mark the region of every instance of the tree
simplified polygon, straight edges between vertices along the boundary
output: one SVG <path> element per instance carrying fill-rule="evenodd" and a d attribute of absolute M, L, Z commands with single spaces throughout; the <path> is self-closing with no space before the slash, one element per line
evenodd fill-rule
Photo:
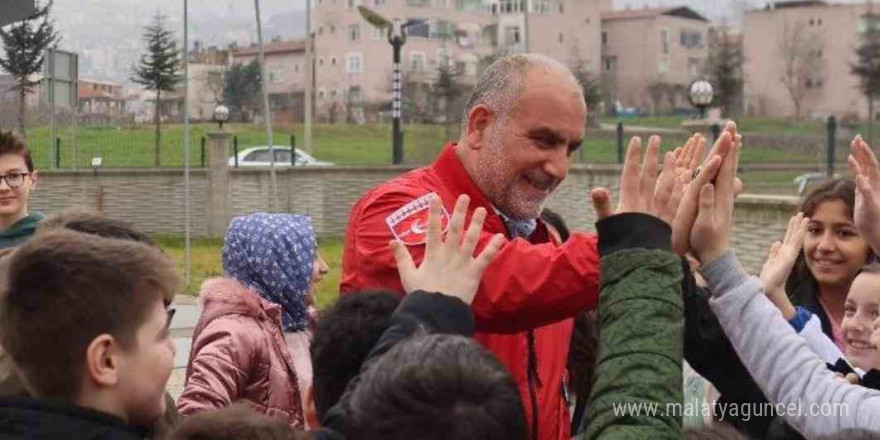
<path fill-rule="evenodd" d="M 225 75 L 224 100 L 235 118 L 242 122 L 250 121 L 253 113 L 258 107 L 260 102 L 261 80 L 259 62 L 256 59 L 247 64 L 237 64 L 232 66 Z"/>
<path fill-rule="evenodd" d="M 729 116 L 733 115 L 741 100 L 743 88 L 743 72 L 742 68 L 744 57 L 741 39 L 735 38 L 730 35 L 727 27 L 723 27 L 710 36 L 708 56 L 703 69 L 706 76 L 713 85 L 715 92 L 714 105 L 721 108 L 724 115 Z"/>
<path fill-rule="evenodd" d="M 155 145 L 154 166 L 160 166 L 161 143 L 161 93 L 173 91 L 175 87 L 181 80 L 180 71 L 182 64 L 177 43 L 173 36 L 172 32 L 165 27 L 165 18 L 161 13 L 157 13 L 154 17 L 153 23 L 145 28 L 143 38 L 147 46 L 147 52 L 141 56 L 138 66 L 133 68 L 131 80 L 136 83 L 142 85 L 148 90 L 156 91 L 156 99 L 154 119 L 156 128 L 155 133 Z"/>
<path fill-rule="evenodd" d="M 22 136 L 26 138 L 26 96 L 34 92 L 39 82 L 34 80 L 33 76 L 41 71 L 44 63 L 44 54 L 47 48 L 58 44 L 59 38 L 52 22 L 49 18 L 49 12 L 53 4 L 51 0 L 41 8 L 37 2 L 35 13 L 23 20 L 4 29 L 0 28 L 0 38 L 3 42 L 5 55 L 0 56 L 0 66 L 15 78 L 11 89 L 17 93 L 18 99 L 18 129 Z"/>
<path fill-rule="evenodd" d="M 452 140 L 452 127 L 454 116 L 454 103 L 465 93 L 464 88 L 459 79 L 460 73 L 448 57 L 444 57 L 439 64 L 436 74 L 436 77 L 432 85 L 431 93 L 441 104 L 444 117 L 445 136 L 447 141 Z"/>
<path fill-rule="evenodd" d="M 780 56 L 783 63 L 783 75 L 779 78 L 789 95 L 795 110 L 795 119 L 799 120 L 802 115 L 803 100 L 817 87 L 821 87 L 824 80 L 825 62 L 823 56 L 824 43 L 820 35 L 814 32 L 808 32 L 805 24 L 800 22 L 794 25 L 784 22 L 783 27 L 783 33 L 778 46 Z"/>
<path fill-rule="evenodd" d="M 868 100 L 869 143 L 873 136 L 874 100 L 880 93 L 880 15 L 868 13 L 861 18 L 865 24 L 865 28 L 860 37 L 860 43 L 856 49 L 857 61 L 851 65 L 851 73 L 859 77 L 860 83 L 860 89 Z"/>
<path fill-rule="evenodd" d="M 587 106 L 588 116 L 588 123 L 591 125 L 597 125 L 598 108 L 602 99 L 601 89 L 599 80 L 593 74 L 587 62 L 581 56 L 575 45 L 575 47 L 570 68 L 574 76 L 583 89 L 583 95 Z"/>

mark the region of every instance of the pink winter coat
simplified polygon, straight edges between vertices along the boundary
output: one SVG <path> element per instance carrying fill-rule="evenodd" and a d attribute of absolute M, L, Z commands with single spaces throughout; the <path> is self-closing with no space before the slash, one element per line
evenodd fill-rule
<path fill-rule="evenodd" d="M 286 420 L 293 428 L 304 429 L 302 401 L 293 360 L 285 342 L 282 328 L 281 307 L 263 299 L 254 291 L 229 278 L 206 280 L 200 294 L 203 310 L 193 336 L 193 342 L 186 374 L 186 385 L 177 405 L 180 414 L 186 416 L 202 411 L 219 409 L 239 401 L 246 401 L 258 412 Z"/>

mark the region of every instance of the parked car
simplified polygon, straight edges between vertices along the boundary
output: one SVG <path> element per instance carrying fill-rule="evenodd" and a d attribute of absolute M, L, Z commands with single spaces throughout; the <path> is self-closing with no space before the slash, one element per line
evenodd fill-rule
<path fill-rule="evenodd" d="M 238 153 L 238 166 L 249 167 L 266 167 L 270 166 L 270 149 L 267 145 L 248 148 Z M 295 151 L 296 157 L 294 166 L 332 166 L 334 163 L 320 161 L 297 148 Z M 275 165 L 280 167 L 291 166 L 291 148 L 288 146 L 276 146 L 274 147 L 275 161 Z M 229 158 L 228 162 L 229 166 L 235 166 L 235 156 Z"/>

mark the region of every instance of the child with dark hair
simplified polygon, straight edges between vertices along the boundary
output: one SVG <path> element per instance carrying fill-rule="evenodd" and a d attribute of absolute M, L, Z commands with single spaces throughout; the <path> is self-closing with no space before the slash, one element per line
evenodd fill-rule
<path fill-rule="evenodd" d="M 321 313 L 313 337 L 311 348 L 311 358 L 313 365 L 313 381 L 307 401 L 306 413 L 310 427 L 316 427 L 332 406 L 336 405 L 343 394 L 349 382 L 358 374 L 365 359 L 390 324 L 390 318 L 402 300 L 395 292 L 383 291 L 375 291 L 342 297 L 332 306 Z"/>
<path fill-rule="evenodd" d="M 24 242 L 35 233 L 38 223 L 43 219 L 43 215 L 36 212 L 30 213 L 28 207 L 30 193 L 37 188 L 38 180 L 38 174 L 35 170 L 29 149 L 23 140 L 11 132 L 0 130 L 0 248 L 14 247 Z"/>
<path fill-rule="evenodd" d="M 202 412 L 191 417 L 186 418 L 170 436 L 167 440 L 306 440 L 312 438 L 308 433 L 295 430 L 282 420 L 254 412 L 250 406 L 244 403 L 238 403 L 217 411 Z"/>
<path fill-rule="evenodd" d="M 143 439 L 151 425 L 165 413 L 165 387 L 173 367 L 174 348 L 168 328 L 173 311 L 166 310 L 179 280 L 174 262 L 157 249 L 141 243 L 106 238 L 62 230 L 39 235 L 12 255 L 7 268 L 7 288 L 0 305 L 0 340 L 24 383 L 30 398 L 0 398 L 0 438 Z"/>

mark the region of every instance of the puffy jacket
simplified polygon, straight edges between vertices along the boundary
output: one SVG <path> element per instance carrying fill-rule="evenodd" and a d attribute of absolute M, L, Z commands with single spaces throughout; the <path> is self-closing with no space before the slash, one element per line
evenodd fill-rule
<path fill-rule="evenodd" d="M 566 364 L 574 316 L 581 311 L 596 308 L 598 299 L 599 262 L 595 235 L 576 233 L 564 244 L 555 243 L 540 220 L 537 228 L 528 241 L 519 237 L 506 243 L 485 273 L 472 307 L 477 327 L 475 338 L 493 352 L 510 370 L 520 389 L 530 426 L 534 429 L 537 420 L 537 438 L 544 440 L 569 438 L 570 434 L 570 417 L 563 392 Z M 449 144 L 433 165 L 410 172 L 369 191 L 354 207 L 347 230 L 341 293 L 350 294 L 369 289 L 382 288 L 403 292 L 397 268 L 388 245 L 395 236 L 407 243 L 416 261 L 420 262 L 424 252 L 423 242 L 428 195 L 437 193 L 446 211 L 451 213 L 459 194 L 470 195 L 469 215 L 478 207 L 484 207 L 488 213 L 478 245 L 478 250 L 485 246 L 494 234 L 502 233 L 510 237 L 504 222 L 473 181 L 456 155 L 454 144 Z M 536 406 L 538 418 L 532 417 Z"/>
<path fill-rule="evenodd" d="M 602 288 L 599 308 L 600 322 L 600 347 L 595 372 L 596 381 L 587 404 L 587 415 L 582 419 L 580 439 L 681 439 L 683 393 L 682 365 L 684 328 L 682 290 L 683 272 L 679 257 L 671 252 L 671 228 L 661 220 L 644 214 L 627 213 L 605 219 L 597 223 L 602 261 Z M 654 415 L 619 409 L 638 407 L 659 409 Z"/>
<path fill-rule="evenodd" d="M 177 404 L 180 414 L 186 416 L 202 411 L 219 409 L 238 401 L 246 401 L 257 411 L 266 415 L 285 419 L 294 428 L 302 429 L 304 425 L 302 401 L 293 360 L 282 334 L 281 307 L 263 299 L 254 291 L 243 286 L 237 280 L 225 278 L 206 281 L 200 295 L 203 311 L 194 332 L 191 352 L 186 374 L 186 386 Z"/>

